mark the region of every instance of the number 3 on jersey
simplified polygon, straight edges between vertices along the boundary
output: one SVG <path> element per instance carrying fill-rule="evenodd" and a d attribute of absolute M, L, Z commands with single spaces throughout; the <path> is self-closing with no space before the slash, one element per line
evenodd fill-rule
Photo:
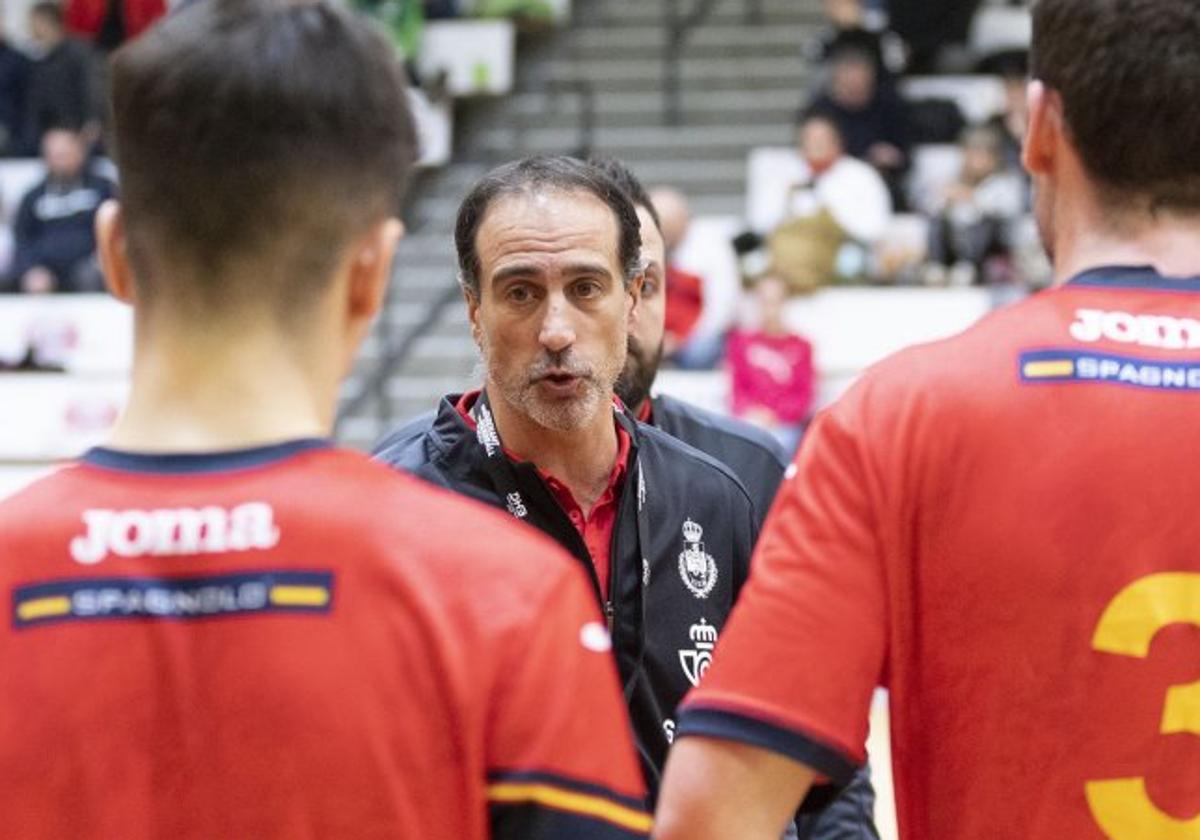
<path fill-rule="evenodd" d="M 1174 624 L 1200 625 L 1200 573 L 1157 573 L 1138 580 L 1121 591 L 1108 605 L 1097 626 L 1093 639 L 1093 648 L 1100 652 L 1146 659 L 1152 641 L 1159 630 Z M 1110 840 L 1200 840 L 1200 817 L 1180 821 L 1157 808 L 1148 795 L 1144 777 L 1089 781 L 1086 786 L 1087 799 L 1093 816 Z M 1164 734 L 1185 733 L 1200 735 L 1200 681 L 1185 685 L 1172 686 L 1167 692 L 1160 731 Z"/>

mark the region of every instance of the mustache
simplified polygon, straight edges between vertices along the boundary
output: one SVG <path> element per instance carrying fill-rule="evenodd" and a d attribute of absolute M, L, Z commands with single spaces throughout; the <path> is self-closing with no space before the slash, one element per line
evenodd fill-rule
<path fill-rule="evenodd" d="M 577 360 L 567 352 L 555 354 L 546 354 L 536 359 L 527 372 L 528 379 L 533 382 L 550 375 L 567 375 L 583 379 L 594 379 L 594 371 L 585 363 Z"/>

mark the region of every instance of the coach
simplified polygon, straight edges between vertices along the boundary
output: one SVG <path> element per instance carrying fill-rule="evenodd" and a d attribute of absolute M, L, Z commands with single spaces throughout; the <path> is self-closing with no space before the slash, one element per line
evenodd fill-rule
<path fill-rule="evenodd" d="M 637 423 L 614 399 L 614 385 L 625 364 L 629 324 L 639 302 L 642 279 L 638 215 L 626 195 L 603 173 L 575 158 L 547 157 L 505 164 L 484 177 L 463 201 L 457 220 L 456 241 L 461 281 L 473 334 L 484 363 L 485 385 L 481 391 L 444 397 L 434 420 L 417 420 L 384 442 L 377 454 L 380 459 L 434 483 L 509 511 L 559 541 L 586 567 L 606 614 L 648 781 L 654 790 L 674 731 L 673 710 L 704 672 L 735 595 L 745 579 L 760 520 L 748 493 L 727 467 L 658 430 Z"/>

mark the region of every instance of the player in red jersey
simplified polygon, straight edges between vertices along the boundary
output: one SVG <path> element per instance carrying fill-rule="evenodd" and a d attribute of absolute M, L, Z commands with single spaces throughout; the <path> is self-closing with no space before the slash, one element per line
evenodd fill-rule
<path fill-rule="evenodd" d="M 98 228 L 106 274 L 115 292 L 135 305 L 137 339 L 131 401 L 108 446 L 0 505 L 0 586 L 8 616 L 0 631 L 0 835 L 23 840 L 193 838 L 636 838 L 648 833 L 642 788 L 604 627 L 581 571 L 547 540 L 507 518 L 332 447 L 326 440 L 340 379 L 382 298 L 401 224 L 392 217 L 415 144 L 396 62 L 384 39 L 332 3 L 213 0 L 189 6 L 117 55 L 112 69 L 115 128 L 123 186 L 123 206 L 106 205 Z"/>
<path fill-rule="evenodd" d="M 843 780 L 862 759 L 870 699 L 877 682 L 889 687 L 900 835 L 921 840 L 1177 840 L 1200 837 L 1200 515 L 1196 514 L 1200 466 L 1200 108 L 1200 4 L 1175 0 L 1040 0 L 1034 7 L 1034 75 L 1025 161 L 1037 184 L 1037 214 L 1061 284 L 944 342 L 909 350 L 873 369 L 816 423 L 767 523 L 748 586 L 722 638 L 705 681 L 684 703 L 662 793 L 657 836 L 670 839 L 775 838 L 815 775 Z"/>

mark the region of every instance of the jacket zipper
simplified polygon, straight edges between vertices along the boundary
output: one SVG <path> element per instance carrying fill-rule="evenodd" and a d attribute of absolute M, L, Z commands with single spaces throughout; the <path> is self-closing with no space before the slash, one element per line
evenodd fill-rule
<path fill-rule="evenodd" d="M 615 610 L 613 602 L 610 600 L 605 600 L 603 603 L 603 611 L 606 621 L 608 630 L 611 636 L 614 629 L 615 623 Z"/>

